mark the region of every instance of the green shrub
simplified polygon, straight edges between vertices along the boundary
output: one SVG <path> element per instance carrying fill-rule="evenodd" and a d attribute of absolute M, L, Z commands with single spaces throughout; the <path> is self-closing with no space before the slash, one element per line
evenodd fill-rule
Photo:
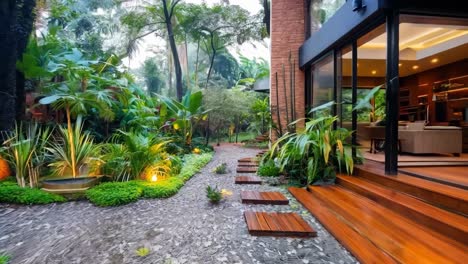
<path fill-rule="evenodd" d="M 226 174 L 227 172 L 227 164 L 225 163 L 223 163 L 219 165 L 214 169 L 214 172 L 217 174 Z"/>
<path fill-rule="evenodd" d="M 10 259 L 10 256 L 7 255 L 2 253 L 1 255 L 0 253 L 0 264 L 8 264 Z"/>
<path fill-rule="evenodd" d="M 257 171 L 257 174 L 260 176 L 279 176 L 280 172 L 280 169 L 277 167 L 276 166 L 273 160 L 268 160 L 268 161 L 260 165 Z"/>
<path fill-rule="evenodd" d="M 0 203 L 27 204 L 25 205 L 46 204 L 57 202 L 64 202 L 67 200 L 65 198 L 59 195 L 46 192 L 39 189 L 26 187 L 24 188 L 18 186 L 15 182 L 11 181 L 2 181 L 0 184 Z"/>
<path fill-rule="evenodd" d="M 202 154 L 190 154 L 184 155 L 183 160 L 183 166 L 178 176 L 176 176 L 184 181 L 186 181 L 189 179 L 202 168 L 212 159 L 213 155 L 213 153 L 204 153 Z"/>
<path fill-rule="evenodd" d="M 128 204 L 134 202 L 138 200 L 142 194 L 142 188 L 133 182 L 131 181 L 129 182 L 114 182 L 104 183 L 97 186 L 86 191 L 86 197 L 94 204 L 98 206 L 116 206 Z"/>
<path fill-rule="evenodd" d="M 135 180 L 124 182 L 111 182 L 103 183 L 87 191 L 85 196 L 94 204 L 100 206 L 117 206 L 126 204 L 137 201 L 140 197 L 147 198 L 167 198 L 177 193 L 180 188 L 184 185 L 184 181 L 189 179 L 212 159 L 212 153 L 200 154 L 202 155 L 190 154 L 184 156 L 183 166 L 180 170 L 179 176 L 171 177 L 154 182 L 150 182 L 139 180 Z"/>
<path fill-rule="evenodd" d="M 222 199 L 222 195 L 221 191 L 218 190 L 217 186 L 213 188 L 211 186 L 207 186 L 206 191 L 207 198 L 209 199 L 211 203 L 220 203 L 218 202 Z"/>
<path fill-rule="evenodd" d="M 180 188 L 184 185 L 184 182 L 180 179 L 176 177 L 172 177 L 163 180 L 159 180 L 156 182 L 151 182 L 139 181 L 137 182 L 138 186 L 142 189 L 142 197 L 147 198 L 166 198 L 176 194 Z"/>

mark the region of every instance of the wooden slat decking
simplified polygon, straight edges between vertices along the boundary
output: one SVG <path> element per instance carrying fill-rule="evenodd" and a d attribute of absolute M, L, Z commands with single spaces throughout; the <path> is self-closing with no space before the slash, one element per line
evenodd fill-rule
<path fill-rule="evenodd" d="M 394 191 L 377 184 L 370 182 L 358 177 L 343 175 L 338 175 L 337 182 L 339 185 L 344 187 L 366 197 L 383 206 L 401 215 L 416 221 L 420 224 L 425 226 L 437 232 L 442 235 L 450 237 L 464 244 L 468 245 L 468 218 L 439 208 L 431 205 L 406 194 Z"/>
<path fill-rule="evenodd" d="M 289 204 L 289 201 L 282 193 L 278 192 L 268 192 L 248 191 L 241 191 L 241 197 L 242 203 L 249 204 L 264 204 L 281 205 L 285 205 Z"/>
<path fill-rule="evenodd" d="M 235 184 L 262 184 L 262 179 L 256 176 L 237 176 L 235 179 Z"/>
<path fill-rule="evenodd" d="M 239 173 L 256 173 L 257 171 L 257 167 L 237 167 L 236 172 Z"/>
<path fill-rule="evenodd" d="M 371 241 L 379 248 L 400 263 L 445 263 L 466 263 L 468 248 L 465 246 L 461 247 L 437 236 L 433 231 L 417 224 L 404 217 L 361 196 L 355 194 L 339 186 L 329 186 L 325 187 L 315 186 L 310 186 L 311 194 L 316 197 L 325 205 L 336 213 L 363 237 Z"/>
<path fill-rule="evenodd" d="M 311 228 L 300 216 L 295 213 L 275 213 L 259 212 L 245 211 L 244 215 L 247 225 L 250 234 L 255 236 L 296 237 L 311 237 L 316 236 L 316 231 Z"/>
<path fill-rule="evenodd" d="M 439 167 L 409 167 L 399 168 L 399 172 L 413 176 L 423 178 L 423 179 L 435 181 L 440 183 L 452 185 L 452 186 L 468 190 L 468 166 L 459 166 L 443 167 L 437 166 Z"/>
<path fill-rule="evenodd" d="M 365 179 L 395 190 L 411 195 L 436 206 L 456 212 L 468 216 L 468 191 L 455 187 L 439 183 L 418 178 L 400 173 L 394 176 L 390 176 L 384 175 L 384 171 L 382 167 L 378 167 L 369 162 L 365 164 L 357 166 L 355 171 L 356 175 Z"/>
<path fill-rule="evenodd" d="M 321 203 L 318 199 L 313 196 L 309 192 L 302 188 L 290 187 L 288 190 L 304 207 L 308 209 L 337 240 L 342 244 L 362 263 L 378 263 L 387 264 L 385 263 L 393 264 L 397 263 L 394 259 L 374 245 L 371 241 L 363 237 L 354 229 L 341 220 L 336 214 Z"/>

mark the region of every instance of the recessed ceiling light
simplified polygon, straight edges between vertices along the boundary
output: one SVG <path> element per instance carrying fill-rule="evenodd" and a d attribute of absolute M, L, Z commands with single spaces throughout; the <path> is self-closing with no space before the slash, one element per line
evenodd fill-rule
<path fill-rule="evenodd" d="M 398 66 L 400 67 L 404 64 L 401 63 L 399 63 Z"/>
<path fill-rule="evenodd" d="M 376 69 L 375 71 L 374 69 L 371 73 L 374 75 L 377 73 Z"/>
<path fill-rule="evenodd" d="M 418 65 L 414 65 L 413 67 L 412 65 L 412 69 L 416 70 L 420 67 Z"/>
<path fill-rule="evenodd" d="M 436 63 L 440 60 L 437 58 L 433 58 L 431 61 L 431 63 Z"/>

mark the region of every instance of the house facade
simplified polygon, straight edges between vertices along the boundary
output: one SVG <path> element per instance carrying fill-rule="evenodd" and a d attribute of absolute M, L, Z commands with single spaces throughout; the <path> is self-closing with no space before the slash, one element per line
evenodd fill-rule
<path fill-rule="evenodd" d="M 456 0 L 436 1 L 410 0 L 402 1 L 378 0 L 273 0 L 271 8 L 271 78 L 270 93 L 273 121 L 285 131 L 288 123 L 305 116 L 311 108 L 330 101 L 339 103 L 329 108 L 330 113 L 340 117 L 339 126 L 355 130 L 351 143 L 370 153 L 369 158 L 384 161 L 386 174 L 397 174 L 399 154 L 406 153 L 412 156 L 442 155 L 465 156 L 468 151 L 468 8 Z M 372 98 L 369 108 L 353 111 L 353 107 L 375 87 L 382 87 Z"/>

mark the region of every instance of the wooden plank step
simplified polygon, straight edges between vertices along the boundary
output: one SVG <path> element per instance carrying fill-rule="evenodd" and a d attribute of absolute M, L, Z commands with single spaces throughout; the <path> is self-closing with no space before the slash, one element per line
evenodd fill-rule
<path fill-rule="evenodd" d="M 256 176 L 237 176 L 235 179 L 235 184 L 262 184 L 262 179 Z"/>
<path fill-rule="evenodd" d="M 445 239 L 441 239 L 437 233 L 425 227 L 421 226 L 390 210 L 362 196 L 358 195 L 338 186 L 310 186 L 311 194 L 316 197 L 326 206 L 337 214 L 362 236 L 368 239 L 378 247 L 400 263 L 415 263 L 415 259 L 419 263 L 464 263 L 467 257 L 468 247 L 458 244 L 452 244 Z"/>
<path fill-rule="evenodd" d="M 402 174 L 394 175 L 390 176 L 384 175 L 384 171 L 366 164 L 365 164 L 357 166 L 355 171 L 356 175 L 384 186 L 398 191 L 403 192 L 437 206 L 458 213 L 468 216 L 468 191 L 458 188 Z"/>
<path fill-rule="evenodd" d="M 236 172 L 239 173 L 256 173 L 257 171 L 257 167 L 237 167 Z"/>
<path fill-rule="evenodd" d="M 343 175 L 337 175 L 337 182 L 342 186 L 368 198 L 390 209 L 435 231 L 441 234 L 449 237 L 468 245 L 468 218 L 462 216 L 439 208 L 412 197 L 403 193 L 388 189 L 383 186 L 367 181 L 362 178 L 358 177 Z"/>
<path fill-rule="evenodd" d="M 257 167 L 258 169 L 258 163 L 238 163 L 238 167 Z"/>
<path fill-rule="evenodd" d="M 344 247 L 348 249 L 359 262 L 364 263 L 383 263 L 381 264 L 389 263 L 394 264 L 398 263 L 386 253 L 382 251 L 367 239 L 362 236 L 344 222 L 340 220 L 336 214 L 325 206 L 309 192 L 304 189 L 295 187 L 290 187 L 288 190 L 309 212 L 317 218 L 321 223 Z"/>
<path fill-rule="evenodd" d="M 283 205 L 288 205 L 289 201 L 282 193 L 278 192 L 269 192 L 247 191 L 241 191 L 241 197 L 242 203 L 247 204 L 262 204 Z"/>
<path fill-rule="evenodd" d="M 312 229 L 307 222 L 302 219 L 297 213 L 274 213 L 262 212 L 244 211 L 244 217 L 246 221 L 249 232 L 251 235 L 260 236 L 290 237 L 314 237 L 317 235 L 315 230 Z"/>
<path fill-rule="evenodd" d="M 238 159 L 238 162 L 245 162 L 252 163 L 250 162 L 257 163 L 258 163 L 258 160 L 256 158 L 248 157 L 249 158 L 244 158 Z"/>

